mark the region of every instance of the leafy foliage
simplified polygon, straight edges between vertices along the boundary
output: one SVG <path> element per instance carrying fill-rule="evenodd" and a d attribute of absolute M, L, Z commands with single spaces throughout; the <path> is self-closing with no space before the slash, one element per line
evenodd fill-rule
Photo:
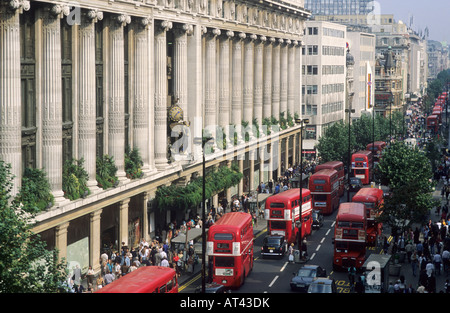
<path fill-rule="evenodd" d="M 113 157 L 108 155 L 104 155 L 100 158 L 98 157 L 96 161 L 96 177 L 98 184 L 98 186 L 104 189 L 107 189 L 114 186 L 118 182 L 118 178 L 116 176 L 117 170 L 118 170 L 115 164 Z"/>
<path fill-rule="evenodd" d="M 12 188 L 12 175 L 10 169 L 10 165 L 0 161 L 0 267 L 0 293 L 50 293 L 61 292 L 62 283 L 66 277 L 64 260 L 58 261 L 56 249 L 51 251 L 47 250 L 45 244 L 40 240 L 40 236 L 35 234 L 31 231 L 32 223 L 35 214 L 20 208 L 18 199 L 11 200 L 10 192 Z"/>
<path fill-rule="evenodd" d="M 186 209 L 198 206 L 202 202 L 203 194 L 203 177 L 197 177 L 197 178 L 188 183 L 188 185 L 184 187 L 174 185 L 168 186 L 162 186 L 158 187 L 155 197 L 155 201 L 160 210 L 173 209 Z M 220 167 L 217 169 L 208 171 L 205 177 L 205 198 L 209 198 L 216 193 L 229 188 L 239 183 L 243 176 L 239 171 L 238 165 L 234 165 L 230 168 L 225 166 Z"/>
<path fill-rule="evenodd" d="M 30 168 L 26 168 L 22 177 L 21 186 L 19 192 L 16 196 L 15 201 L 22 204 L 22 209 L 29 213 L 38 213 L 52 206 L 54 202 L 54 197 L 51 192 L 51 188 L 45 173 L 43 170 L 39 169 Z"/>
<path fill-rule="evenodd" d="M 143 162 L 138 149 L 136 148 L 131 149 L 128 145 L 126 148 L 125 155 L 125 168 L 126 176 L 131 179 L 141 178 L 143 174 L 142 170 Z"/>
<path fill-rule="evenodd" d="M 425 217 L 428 213 L 436 204 L 432 196 L 433 186 L 430 179 L 432 175 L 431 165 L 425 154 L 416 147 L 412 148 L 407 146 L 404 142 L 400 141 L 392 144 L 384 150 L 383 156 L 377 168 L 377 175 L 383 185 L 389 186 L 392 195 L 386 198 L 382 214 L 380 219 L 384 222 L 396 227 L 403 228 L 407 226 L 406 221 L 423 223 Z"/>
<path fill-rule="evenodd" d="M 63 177 L 62 190 L 64 191 L 65 197 L 71 200 L 75 200 L 81 197 L 83 197 L 90 193 L 88 186 L 87 188 L 88 174 L 83 166 L 84 162 L 83 158 L 79 160 L 74 159 L 68 160 L 64 163 L 63 170 Z"/>

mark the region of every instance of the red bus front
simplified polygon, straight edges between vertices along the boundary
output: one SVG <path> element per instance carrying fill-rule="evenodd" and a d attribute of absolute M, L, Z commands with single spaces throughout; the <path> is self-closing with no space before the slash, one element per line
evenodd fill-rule
<path fill-rule="evenodd" d="M 173 268 L 156 266 L 142 266 L 98 290 L 96 293 L 178 293 L 178 284 L 176 272 Z"/>
<path fill-rule="evenodd" d="M 339 205 L 339 186 L 340 182 L 338 174 L 335 170 L 328 169 L 324 169 L 315 173 L 310 177 L 309 182 L 309 190 L 311 191 L 312 199 L 312 207 L 316 210 L 320 210 L 323 214 L 328 215 L 334 212 L 334 211 Z"/>
<path fill-rule="evenodd" d="M 366 185 L 370 183 L 370 179 L 372 174 L 372 153 L 367 150 L 363 150 L 365 151 L 360 151 L 353 154 L 351 158 L 351 163 L 353 176 L 361 179 L 362 184 Z"/>
<path fill-rule="evenodd" d="M 364 204 L 366 208 L 366 218 L 367 224 L 366 228 L 367 238 L 367 244 L 372 246 L 376 245 L 378 235 L 381 235 L 382 229 L 382 223 L 377 222 L 377 218 L 381 211 L 384 202 L 383 195 L 383 190 L 375 188 L 362 188 L 352 197 L 352 202 L 356 202 Z"/>
<path fill-rule="evenodd" d="M 207 248 L 206 253 L 209 259 L 209 270 L 212 277 L 212 281 L 229 287 L 236 288 L 241 286 L 253 268 L 253 233 L 252 218 L 249 213 L 239 212 L 231 212 L 225 214 L 211 226 L 208 231 Z"/>
<path fill-rule="evenodd" d="M 357 269 L 362 267 L 365 261 L 366 247 L 366 229 L 365 206 L 360 203 L 351 203 L 340 203 L 339 210 L 336 218 L 334 240 L 334 246 L 333 267 L 335 270 L 348 268 L 350 266 L 355 266 Z"/>
<path fill-rule="evenodd" d="M 339 182 L 339 192 L 338 194 L 340 198 L 344 193 L 345 189 L 345 171 L 343 162 L 339 161 L 330 161 L 325 163 L 317 165 L 315 168 L 315 172 L 322 171 L 320 170 L 327 169 L 332 169 L 338 172 Z"/>
<path fill-rule="evenodd" d="M 268 224 L 268 233 L 271 235 L 284 235 L 289 244 L 297 242 L 298 232 L 298 227 L 300 224 L 300 209 L 299 205 L 300 193 L 300 189 L 294 188 L 272 196 L 266 199 L 265 214 L 265 218 Z M 312 217 L 311 194 L 309 189 L 302 188 L 302 196 L 303 200 L 302 209 L 302 237 L 311 234 L 312 228 Z"/>

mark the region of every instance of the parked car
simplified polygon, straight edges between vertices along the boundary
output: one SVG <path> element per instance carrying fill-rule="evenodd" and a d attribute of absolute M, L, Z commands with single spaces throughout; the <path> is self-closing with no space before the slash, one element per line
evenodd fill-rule
<path fill-rule="evenodd" d="M 352 192 L 352 191 L 355 192 L 359 191 L 363 186 L 363 185 L 360 178 L 355 177 L 351 177 L 349 183 L 349 191 Z"/>
<path fill-rule="evenodd" d="M 307 292 L 310 293 L 337 293 L 337 290 L 336 285 L 334 279 L 322 278 L 316 278 L 316 279 L 312 281 L 309 287 Z"/>
<path fill-rule="evenodd" d="M 312 227 L 314 229 L 318 229 L 322 227 L 323 225 L 323 215 L 320 210 L 313 210 L 312 213 L 313 222 Z"/>
<path fill-rule="evenodd" d="M 287 250 L 287 241 L 286 241 L 284 236 L 280 235 L 269 235 L 264 238 L 263 243 L 261 249 L 261 253 L 262 257 L 270 256 L 274 256 L 283 257 Z"/>
<path fill-rule="evenodd" d="M 291 290 L 298 291 L 307 292 L 310 285 L 317 277 L 326 277 L 326 270 L 321 267 L 322 266 L 316 265 L 304 265 L 295 273 L 293 273 L 294 277 L 291 279 L 290 284 Z"/>

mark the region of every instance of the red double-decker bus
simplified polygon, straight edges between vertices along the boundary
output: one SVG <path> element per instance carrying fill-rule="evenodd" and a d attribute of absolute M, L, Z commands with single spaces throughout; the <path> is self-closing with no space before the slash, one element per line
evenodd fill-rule
<path fill-rule="evenodd" d="M 208 234 L 206 252 L 209 259 L 209 271 L 212 276 L 212 281 L 232 288 L 237 288 L 244 284 L 246 278 L 253 268 L 254 238 L 252 220 L 251 214 L 242 212 L 231 212 L 225 214 L 211 226 L 209 227 Z"/>
<path fill-rule="evenodd" d="M 339 194 L 339 186 L 340 182 L 339 177 L 337 171 L 330 169 L 326 169 L 319 171 L 310 176 L 309 182 L 309 186 L 308 186 L 312 196 L 312 205 L 313 209 L 321 211 L 323 215 L 328 215 L 334 212 L 334 210 L 338 208 L 340 199 Z"/>
<path fill-rule="evenodd" d="M 366 146 L 366 150 L 371 151 L 375 162 L 379 162 L 380 159 L 382 155 L 382 152 L 385 148 L 387 144 L 383 141 L 376 141 L 372 143 L 371 143 Z"/>
<path fill-rule="evenodd" d="M 359 151 L 353 154 L 351 158 L 351 168 L 353 176 L 361 179 L 362 184 L 366 185 L 370 183 L 370 179 L 372 175 L 372 161 L 373 155 L 371 151 L 367 150 L 362 150 L 364 151 Z"/>
<path fill-rule="evenodd" d="M 311 194 L 309 189 L 302 188 L 302 207 L 301 220 L 300 219 L 300 208 L 299 204 L 300 194 L 300 189 L 294 188 L 272 196 L 266 199 L 265 212 L 265 218 L 268 224 L 268 233 L 271 235 L 284 235 L 289 244 L 294 243 L 297 241 L 299 227 L 301 221 L 302 233 L 302 238 L 307 235 L 311 234 L 312 228 L 312 217 Z"/>
<path fill-rule="evenodd" d="M 173 268 L 157 266 L 142 266 L 98 290 L 96 293 L 178 293 L 178 284 L 176 271 Z"/>
<path fill-rule="evenodd" d="M 342 269 L 346 269 L 350 266 L 353 266 L 357 269 L 362 267 L 365 261 L 366 249 L 366 222 L 365 207 L 363 203 L 350 202 L 340 204 L 335 224 L 334 243 L 333 269 L 337 270 Z"/>
<path fill-rule="evenodd" d="M 321 164 L 315 166 L 315 172 L 322 171 L 320 170 L 327 169 L 332 169 L 337 171 L 338 172 L 339 180 L 339 197 L 340 197 L 344 194 L 345 186 L 345 174 L 344 163 L 340 161 L 331 161 Z"/>
<path fill-rule="evenodd" d="M 438 117 L 437 115 L 431 114 L 433 115 L 429 115 L 426 120 L 426 124 L 427 130 L 431 130 L 434 134 L 438 133 L 439 126 Z"/>
<path fill-rule="evenodd" d="M 376 244 L 378 236 L 382 234 L 382 223 L 377 222 L 377 218 L 381 213 L 382 208 L 384 201 L 383 194 L 383 190 L 376 188 L 362 188 L 352 197 L 352 202 L 356 202 L 364 204 L 366 208 L 366 218 L 367 224 L 366 228 L 367 238 L 367 244 L 371 246 L 377 245 Z"/>

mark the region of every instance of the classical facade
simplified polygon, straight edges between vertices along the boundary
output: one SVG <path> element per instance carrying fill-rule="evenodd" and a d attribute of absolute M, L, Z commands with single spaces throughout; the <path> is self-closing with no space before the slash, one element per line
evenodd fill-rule
<path fill-rule="evenodd" d="M 301 53 L 304 22 L 310 13 L 303 9 L 302 1 L 174 0 L 81 0 L 76 2 L 12 0 L 0 2 L 0 158 L 11 165 L 15 176 L 13 193 L 19 191 L 24 168 L 40 168 L 46 171 L 56 203 L 37 216 L 35 232 L 40 234 L 50 248 L 56 247 L 71 265 L 78 264 L 84 269 L 89 265 L 99 271 L 99 257 L 103 246 L 113 244 L 119 250 L 122 242 L 135 247 L 142 237 L 149 239 L 170 221 L 185 219 L 184 215 L 148 205 L 159 185 L 186 185 L 191 179 L 202 175 L 202 147 L 194 143 L 194 138 L 202 136 L 202 130 L 206 129 L 215 137 L 219 129 L 255 124 L 261 127 L 264 118 L 277 117 L 283 112 L 301 117 Z M 239 185 L 213 197 L 212 202 L 217 204 L 219 197 L 227 198 L 254 190 L 259 182 L 277 176 L 282 168 L 297 161 L 295 148 L 299 141 L 300 126 L 292 125 L 262 136 L 256 136 L 255 126 L 248 130 L 249 141 L 238 136 L 237 142 L 222 148 L 216 143 L 206 159 L 206 167 L 238 165 L 245 177 Z M 72 159 L 85 159 L 90 196 L 72 201 L 64 197 L 62 175 L 64 161 Z M 103 190 L 96 180 L 96 158 L 109 154 L 115 161 L 119 183 L 116 187 Z M 126 177 L 124 154 L 126 147 L 139 148 L 143 162 L 143 176 L 137 180 Z"/>

